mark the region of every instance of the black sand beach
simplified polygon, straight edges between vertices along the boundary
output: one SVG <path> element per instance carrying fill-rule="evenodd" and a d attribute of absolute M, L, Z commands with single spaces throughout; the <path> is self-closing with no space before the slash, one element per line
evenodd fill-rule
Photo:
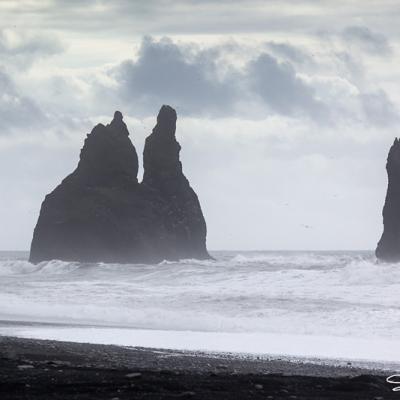
<path fill-rule="evenodd" d="M 110 399 L 174 399 L 178 398 L 211 399 L 365 399 L 377 400 L 400 398 L 400 394 L 392 391 L 393 386 L 386 383 L 387 371 L 371 370 L 350 367 L 337 367 L 279 360 L 246 359 L 230 356 L 214 356 L 175 351 L 86 344 L 40 340 L 23 339 L 11 337 L 0 337 L 0 399 Z"/>

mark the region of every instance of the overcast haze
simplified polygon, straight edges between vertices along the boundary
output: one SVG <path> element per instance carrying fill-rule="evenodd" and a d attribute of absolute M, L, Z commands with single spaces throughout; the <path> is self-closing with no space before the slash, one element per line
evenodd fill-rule
<path fill-rule="evenodd" d="M 133 142 L 141 157 L 144 140 L 154 126 L 157 113 L 162 104 L 169 104 L 178 111 L 177 137 L 182 146 L 181 157 L 185 173 L 199 196 L 208 226 L 208 248 L 216 249 L 374 249 L 382 231 L 381 213 L 387 184 L 385 165 L 388 150 L 400 128 L 400 55 L 399 2 L 386 0 L 278 1 L 183 1 L 1 0 L 0 6 L 0 179 L 2 190 L 0 201 L 0 250 L 28 249 L 42 200 L 76 166 L 85 135 L 99 122 L 109 122 L 117 108 L 122 112 Z"/>

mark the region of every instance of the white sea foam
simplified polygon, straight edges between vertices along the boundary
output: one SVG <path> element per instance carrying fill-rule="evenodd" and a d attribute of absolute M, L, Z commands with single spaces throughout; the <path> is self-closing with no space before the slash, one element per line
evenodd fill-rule
<path fill-rule="evenodd" d="M 158 330 L 271 335 L 280 334 L 346 338 L 350 340 L 397 341 L 400 337 L 400 305 L 397 300 L 400 289 L 400 264 L 377 264 L 371 252 L 286 252 L 241 252 L 217 252 L 214 261 L 183 260 L 178 262 L 165 262 L 155 265 L 86 264 L 53 261 L 32 265 L 20 257 L 0 257 L 0 320 L 39 321 L 72 324 L 85 324 Z"/>
<path fill-rule="evenodd" d="M 392 370 L 398 370 L 400 366 L 400 349 L 396 341 L 384 340 L 372 340 L 323 336 L 277 334 L 208 332 L 174 331 L 146 330 L 140 329 L 131 330 L 118 328 L 80 327 L 9 327 L 2 330 L 7 334 L 20 337 L 102 344 L 111 344 L 123 346 L 131 346 L 194 351 L 225 353 L 240 353 L 248 355 L 257 355 L 276 356 L 299 360 L 337 364 L 347 364 L 347 360 L 353 360 L 352 365 L 367 368 L 375 368 Z"/>
<path fill-rule="evenodd" d="M 0 261 L 0 276 L 4 276 L 23 275 L 36 273 L 38 274 L 42 273 L 47 274 L 61 274 L 70 272 L 76 270 L 82 266 L 78 263 L 74 263 L 66 262 L 58 260 L 54 260 L 40 263 L 36 265 L 29 262 L 25 260 L 7 260 L 3 261 Z"/>

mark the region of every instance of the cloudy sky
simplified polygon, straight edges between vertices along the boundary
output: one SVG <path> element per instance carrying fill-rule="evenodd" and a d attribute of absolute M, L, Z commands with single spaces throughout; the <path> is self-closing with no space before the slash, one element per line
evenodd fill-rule
<path fill-rule="evenodd" d="M 200 198 L 208 226 L 208 247 L 215 249 L 374 249 L 382 230 L 381 214 L 387 183 L 385 164 L 387 152 L 396 135 L 400 135 L 400 30 L 398 26 L 400 7 L 398 0 L 146 0 L 0 0 L 0 7 L 0 222 L 0 250 L 28 249 L 42 200 L 76 166 L 84 137 L 97 122 L 109 122 L 116 108 L 122 111 L 138 153 L 142 153 L 144 139 L 154 126 L 156 113 L 162 104 L 171 104 L 178 112 L 178 139 L 181 143 L 184 171 Z"/>

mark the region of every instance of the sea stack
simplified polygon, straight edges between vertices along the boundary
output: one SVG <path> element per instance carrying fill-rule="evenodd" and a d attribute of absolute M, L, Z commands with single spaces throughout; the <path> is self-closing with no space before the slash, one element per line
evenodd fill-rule
<path fill-rule="evenodd" d="M 208 254 L 206 248 L 206 225 L 198 198 L 182 171 L 182 166 L 179 156 L 181 148 L 175 137 L 177 115 L 174 109 L 168 106 L 163 106 L 158 114 L 157 123 L 151 134 L 146 140 L 143 154 L 144 172 L 142 184 L 152 192 L 157 194 L 168 207 L 166 223 L 169 227 L 174 242 L 169 245 L 170 256 L 173 260 L 178 257 L 189 258 L 205 258 Z"/>
<path fill-rule="evenodd" d="M 206 246 L 206 225 L 197 196 L 184 175 L 179 157 L 180 146 L 175 137 L 177 115 L 175 109 L 164 105 L 158 114 L 156 127 L 146 141 L 144 152 L 144 176 L 142 184 L 137 181 L 138 159 L 136 151 L 129 137 L 129 133 L 121 112 L 116 111 L 110 125 L 99 124 L 88 134 L 80 154 L 80 160 L 75 171 L 64 179 L 43 201 L 31 246 L 30 261 L 35 263 L 46 260 L 57 259 L 68 261 L 128 263 L 155 263 L 164 260 L 176 260 L 184 258 L 209 258 Z"/>
<path fill-rule="evenodd" d="M 396 138 L 389 151 L 386 167 L 388 178 L 388 187 L 383 212 L 383 220 L 384 230 L 376 250 L 376 257 L 380 260 L 388 262 L 400 262 L 400 141 Z"/>

